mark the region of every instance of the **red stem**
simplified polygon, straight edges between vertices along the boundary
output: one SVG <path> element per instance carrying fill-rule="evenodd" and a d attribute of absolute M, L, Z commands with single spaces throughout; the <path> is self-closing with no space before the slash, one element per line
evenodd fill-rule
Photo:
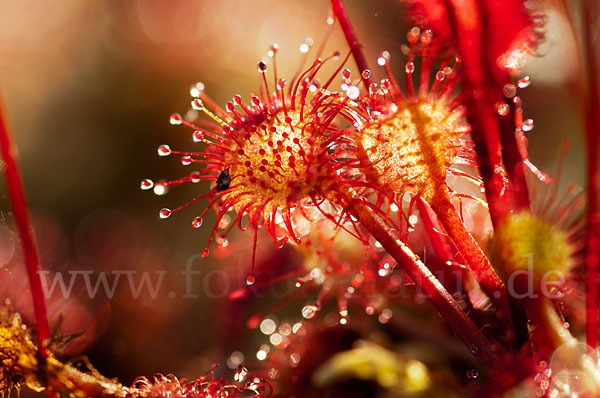
<path fill-rule="evenodd" d="M 456 253 L 456 249 L 452 244 L 444 228 L 440 225 L 438 217 L 425 200 L 419 197 L 417 200 L 417 206 L 424 228 L 435 251 L 444 263 L 447 261 L 455 262 L 458 256 L 459 262 L 465 263 L 460 253 Z M 470 279 L 469 271 L 461 267 L 456 267 L 458 275 L 452 274 L 450 280 L 446 277 L 442 282 L 450 293 L 457 291 L 457 281 L 460 281 L 460 286 L 468 290 Z M 448 266 L 444 265 L 442 270 L 447 270 Z M 434 268 L 433 273 L 435 274 L 438 270 Z"/>
<path fill-rule="evenodd" d="M 502 149 L 501 132 L 491 98 L 501 98 L 493 78 L 490 74 L 486 65 L 485 49 L 483 37 L 481 11 L 477 2 L 470 0 L 445 0 L 450 22 L 456 35 L 458 50 L 462 63 L 461 71 L 462 97 L 467 110 L 467 117 L 472 128 L 472 136 L 478 156 L 479 169 L 483 180 L 491 217 L 494 228 L 512 211 L 512 204 L 507 191 L 508 185 L 507 177 L 502 162 Z"/>
<path fill-rule="evenodd" d="M 334 15 L 336 15 L 351 51 L 357 65 L 362 78 L 367 89 L 368 89 L 372 82 L 372 78 L 370 76 L 366 78 L 363 75 L 363 71 L 369 70 L 368 64 L 362 52 L 362 46 L 358 41 L 355 33 L 345 9 L 342 0 L 330 0 L 333 9 Z"/>
<path fill-rule="evenodd" d="M 517 141 L 515 120 L 514 116 L 515 104 L 511 101 L 509 104 L 511 111 L 510 116 L 503 120 L 498 116 L 501 132 L 502 156 L 510 181 L 510 185 L 514 201 L 515 209 L 526 211 L 530 211 L 530 200 L 529 193 L 525 177 L 525 170 L 524 161 L 519 150 Z"/>
<path fill-rule="evenodd" d="M 497 309 L 498 318 L 510 328 L 510 324 L 514 326 L 510 334 L 522 338 L 528 334 L 520 329 L 520 323 L 515 325 L 514 316 L 505 286 L 481 248 L 469 232 L 459 216 L 447 193 L 447 187 L 441 187 L 440 193 L 436 194 L 430 204 L 454 245 L 473 273 L 481 288 L 488 296 Z M 527 326 L 525 321 L 522 326 Z"/>
<path fill-rule="evenodd" d="M 502 160 L 509 179 L 510 183 L 507 189 L 513 206 L 513 210 L 530 211 L 530 202 L 529 193 L 525 176 L 525 172 L 524 159 L 521 154 L 517 140 L 517 128 L 515 119 L 516 105 L 513 100 L 505 101 L 510 108 L 510 113 L 504 118 L 495 113 L 495 117 L 499 126 L 502 152 Z M 492 81 L 490 93 L 493 96 L 488 98 L 503 98 L 502 88 L 511 82 L 509 74 L 499 68 L 487 72 Z M 488 5 L 485 1 L 480 3 L 482 43 L 485 43 L 486 38 L 492 37 L 491 26 L 488 22 L 495 17 L 492 12 L 488 9 Z M 482 52 L 483 69 L 486 70 L 491 68 L 485 68 L 485 60 L 486 54 Z"/>
<path fill-rule="evenodd" d="M 9 195 L 20 239 L 28 275 L 33 302 L 38 351 L 42 358 L 46 358 L 50 352 L 45 345 L 49 338 L 49 331 L 45 301 L 39 271 L 40 262 L 31 222 L 17 159 L 16 150 L 5 117 L 2 101 L 0 98 L 0 150 L 3 161 Z M 47 397 L 55 397 L 54 393 L 48 389 Z"/>
<path fill-rule="evenodd" d="M 587 17 L 584 21 L 584 50 L 587 75 L 588 99 L 586 109 L 586 131 L 588 163 L 588 191 L 588 210 L 587 214 L 588 222 L 585 263 L 586 267 L 586 315 L 587 319 L 586 326 L 587 344 L 595 349 L 598 344 L 599 333 L 598 292 L 598 265 L 600 249 L 600 221 L 598 213 L 598 149 L 600 130 L 600 105 L 598 79 L 598 55 L 596 51 L 598 44 L 598 39 L 594 35 L 593 28 L 598 26 L 600 19 L 599 7 L 597 0 L 585 0 L 583 14 Z"/>
<path fill-rule="evenodd" d="M 447 236 L 443 234 L 435 216 L 435 213 L 430 208 L 425 200 L 419 197 L 417 200 L 417 207 L 422 220 L 424 224 L 425 229 L 430 241 L 436 252 L 443 260 L 455 261 L 455 257 Z"/>
<path fill-rule="evenodd" d="M 450 22 L 455 33 L 459 54 L 462 60 L 461 81 L 463 88 L 462 94 L 467 111 L 467 116 L 472 128 L 472 135 L 478 155 L 479 169 L 483 179 L 492 222 L 495 229 L 509 215 L 516 210 L 529 208 L 529 200 L 521 158 L 517 147 L 514 124 L 502 125 L 495 110 L 495 99 L 502 99 L 502 88 L 494 77 L 493 65 L 489 65 L 485 47 L 487 19 L 483 2 L 471 0 L 445 0 Z M 528 337 L 527 326 L 527 319 L 523 305 L 508 294 L 518 345 L 524 344 Z M 503 159 L 509 169 L 507 173 L 503 165 Z"/>
<path fill-rule="evenodd" d="M 481 248 L 466 228 L 450 199 L 446 193 L 435 196 L 429 203 L 453 243 L 472 271 L 475 275 L 482 288 L 490 298 L 497 306 L 498 310 L 503 311 L 507 309 L 506 290 L 503 283 L 498 276 Z M 441 188 L 448 190 L 445 186 Z"/>
<path fill-rule="evenodd" d="M 448 323 L 454 332 L 463 342 L 479 362 L 490 372 L 497 368 L 498 358 L 491 343 L 485 338 L 479 329 L 458 305 L 452 297 L 412 250 L 404 243 L 396 230 L 389 227 L 381 217 L 374 213 L 372 209 L 360 199 L 352 199 L 351 211 L 354 215 L 367 230 L 400 265 L 423 291 L 441 315 Z"/>

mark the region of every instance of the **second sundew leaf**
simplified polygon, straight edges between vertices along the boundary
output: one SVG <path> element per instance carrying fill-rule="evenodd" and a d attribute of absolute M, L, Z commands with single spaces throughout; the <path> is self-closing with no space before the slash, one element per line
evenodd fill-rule
<path fill-rule="evenodd" d="M 424 199 L 433 209 L 452 242 L 477 279 L 482 289 L 495 304 L 499 317 L 509 322 L 510 312 L 504 285 L 480 247 L 463 223 L 462 218 L 452 202 L 452 197 L 482 200 L 460 192 L 455 192 L 447 185 L 446 178 L 451 175 L 463 177 L 481 187 L 481 181 L 478 176 L 453 168 L 454 164 L 477 166 L 477 158 L 471 143 L 462 137 L 472 131 L 465 118 L 464 109 L 455 92 L 458 82 L 458 71 L 460 60 L 446 56 L 439 69 L 432 71 L 432 65 L 437 54 L 432 45 L 433 36 L 431 31 L 422 31 L 418 28 L 411 28 L 407 36 L 409 45 L 403 48 L 408 61 L 404 66 L 405 90 L 401 89 L 389 66 L 390 55 L 385 51 L 378 60 L 378 64 L 386 69 L 388 78 L 383 80 L 380 86 L 372 84 L 366 93 L 359 97 L 345 114 L 353 121 L 358 131 L 355 137 L 355 154 L 357 167 L 363 175 L 363 179 L 353 182 L 356 188 L 365 188 L 366 195 L 375 196 L 378 205 L 388 202 L 401 209 L 404 194 Z M 421 67 L 417 85 L 413 80 L 415 73 L 417 56 Z M 380 214 L 387 216 L 386 206 L 381 206 Z M 394 228 L 402 231 L 401 223 Z M 349 87 L 346 95 L 351 94 Z"/>
<path fill-rule="evenodd" d="M 464 133 L 466 127 L 459 112 L 452 112 L 442 99 L 437 102 L 403 103 L 399 105 L 394 113 L 365 127 L 359 136 L 359 155 L 365 164 L 371 164 L 365 171 L 368 180 L 372 180 L 385 189 L 398 195 L 409 192 L 422 197 L 430 202 L 434 195 L 434 185 L 444 185 L 449 168 L 453 165 L 462 145 L 460 138 Z"/>

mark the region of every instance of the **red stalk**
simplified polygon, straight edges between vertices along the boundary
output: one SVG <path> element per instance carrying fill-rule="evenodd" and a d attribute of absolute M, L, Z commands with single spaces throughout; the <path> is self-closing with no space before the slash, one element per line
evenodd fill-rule
<path fill-rule="evenodd" d="M 447 261 L 454 261 L 455 257 L 453 249 L 450 244 L 447 235 L 442 232 L 443 230 L 441 226 L 439 226 L 438 220 L 435 214 L 424 199 L 418 197 L 417 202 L 417 207 L 425 228 L 425 230 L 434 249 L 441 258 Z"/>
<path fill-rule="evenodd" d="M 4 113 L 3 104 L 0 98 L 0 152 L 5 166 L 4 170 L 11 204 L 20 239 L 28 275 L 33 302 L 38 351 L 42 358 L 46 358 L 50 352 L 45 345 L 49 338 L 49 331 L 45 301 L 39 272 L 40 268 L 40 261 L 30 217 L 17 159 L 16 149 L 14 145 Z M 49 390 L 47 392 L 48 397 L 55 397 L 54 393 Z"/>
<path fill-rule="evenodd" d="M 499 132 L 501 141 L 502 154 L 502 158 L 510 183 L 508 187 L 510 198 L 513 202 L 514 210 L 530 211 L 530 202 L 529 193 L 525 176 L 525 171 L 524 160 L 519 149 L 515 119 L 516 104 L 513 100 L 505 101 L 511 110 L 504 118 L 496 113 L 495 114 L 500 130 Z M 510 83 L 510 78 L 507 72 L 498 68 L 494 71 L 487 72 L 493 76 L 492 87 L 489 94 L 493 96 L 488 98 L 502 98 L 503 95 L 502 90 L 505 85 Z M 492 29 L 497 29 L 492 23 L 486 23 L 496 17 L 487 2 L 479 2 L 481 15 L 481 31 L 483 39 L 493 37 Z M 485 66 L 484 59 L 481 63 Z M 484 52 L 481 57 L 485 57 Z"/>
<path fill-rule="evenodd" d="M 588 188 L 587 192 L 588 208 L 587 215 L 588 223 L 585 261 L 586 267 L 586 326 L 587 344 L 595 349 L 598 344 L 599 333 L 598 329 L 599 325 L 598 300 L 599 296 L 598 287 L 598 265 L 600 250 L 600 221 L 598 213 L 598 181 L 599 177 L 598 168 L 598 149 L 600 130 L 600 107 L 598 73 L 598 56 L 597 52 L 598 38 L 594 36 L 593 28 L 598 26 L 600 22 L 600 14 L 597 0 L 585 0 L 583 13 L 586 17 L 583 24 L 584 28 L 584 61 L 586 65 L 588 94 L 586 112 L 587 166 Z"/>
<path fill-rule="evenodd" d="M 463 86 L 462 97 L 467 110 L 467 116 L 472 128 L 472 135 L 478 155 L 479 168 L 483 179 L 492 222 L 495 229 L 513 210 L 529 208 L 529 201 L 521 157 L 519 153 L 513 124 L 502 126 L 495 110 L 494 98 L 502 98 L 502 88 L 498 84 L 488 63 L 485 46 L 487 22 L 482 3 L 471 0 L 445 0 L 450 22 L 455 33 L 458 50 L 462 60 L 461 81 Z M 508 295 L 518 345 L 524 344 L 528 336 L 525 311 L 522 304 Z M 503 165 L 503 158 L 509 170 L 507 174 Z"/>
<path fill-rule="evenodd" d="M 436 267 L 435 264 L 427 264 L 434 275 L 442 275 L 443 280 L 440 280 L 446 289 L 452 294 L 459 290 L 462 287 L 468 287 L 468 271 L 461 267 L 457 267 L 458 275 L 452 273 L 448 279 L 445 274 L 449 268 L 446 264 L 447 261 L 455 262 L 456 258 L 455 254 L 456 250 L 451 244 L 448 237 L 439 224 L 437 217 L 433 211 L 422 198 L 418 198 L 416 202 L 420 217 L 430 242 L 438 256 L 442 261 L 442 265 Z"/>
<path fill-rule="evenodd" d="M 436 188 L 436 193 L 431 201 L 430 205 L 436 214 L 441 224 L 446 231 L 452 242 L 473 273 L 482 290 L 487 294 L 491 301 L 495 305 L 499 319 L 507 325 L 513 324 L 514 316 L 504 284 L 495 271 L 493 267 L 481 248 L 467 229 L 450 200 L 446 186 Z M 510 335 L 522 335 L 516 324 Z"/>
<path fill-rule="evenodd" d="M 372 78 L 363 76 L 363 71 L 369 70 L 368 64 L 362 52 L 362 46 L 358 41 L 355 33 L 345 9 L 342 0 L 330 0 L 334 14 L 337 18 L 347 41 L 350 47 L 353 56 L 357 64 L 360 73 L 366 87 L 368 89 L 372 82 Z"/>
<path fill-rule="evenodd" d="M 502 311 L 507 309 L 507 305 L 505 289 L 504 285 L 494 270 L 486 256 L 473 237 L 466 228 L 446 192 L 445 197 L 435 196 L 430 205 L 437 215 L 440 222 L 446 231 L 452 242 L 471 269 L 483 289 L 492 301 L 496 303 L 498 310 Z"/>
<path fill-rule="evenodd" d="M 467 117 L 472 128 L 472 135 L 478 155 L 478 162 L 481 175 L 483 179 L 492 222 L 495 228 L 507 216 L 512 208 L 510 201 L 506 196 L 507 182 L 502 161 L 502 149 L 501 134 L 496 115 L 493 107 L 488 98 L 496 98 L 495 83 L 485 67 L 485 52 L 483 40 L 482 22 L 478 5 L 473 0 L 445 0 L 450 22 L 455 33 L 458 51 L 462 61 L 461 78 L 463 89 L 461 94 L 467 110 Z"/>
<path fill-rule="evenodd" d="M 529 193 L 525 177 L 525 168 L 521 154 L 518 147 L 516 132 L 516 127 L 514 117 L 515 104 L 510 104 L 511 113 L 509 118 L 504 120 L 498 117 L 500 123 L 502 146 L 502 156 L 510 181 L 510 185 L 516 210 L 530 211 L 530 200 Z"/>
<path fill-rule="evenodd" d="M 497 368 L 498 358 L 493 346 L 483 335 L 479 329 L 458 305 L 452 297 L 412 250 L 402 241 L 398 231 L 389 227 L 381 217 L 376 214 L 371 208 L 360 199 L 352 199 L 351 210 L 354 215 L 367 230 L 400 265 L 423 291 L 441 315 L 448 323 L 454 332 L 463 342 L 478 361 L 490 372 Z"/>

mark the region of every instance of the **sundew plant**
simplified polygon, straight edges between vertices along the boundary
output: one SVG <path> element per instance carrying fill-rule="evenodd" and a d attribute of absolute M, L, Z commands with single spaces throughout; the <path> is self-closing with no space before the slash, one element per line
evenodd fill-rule
<path fill-rule="evenodd" d="M 226 346 L 206 353 L 189 353 L 202 359 L 201 374 L 192 374 L 185 365 L 121 381 L 94 367 L 94 357 L 74 357 L 74 343 L 97 339 L 102 321 L 95 322 L 94 331 L 69 325 L 69 311 L 61 313 L 48 290 L 47 270 L 37 245 L 6 110 L 0 121 L 0 141 L 7 192 L 22 251 L 20 275 L 28 279 L 31 303 L 6 283 L 6 303 L 0 314 L 0 391 L 3 396 L 42 392 L 49 397 L 414 397 L 453 396 L 560 397 L 600 396 L 598 269 L 600 250 L 598 191 L 600 6 L 596 0 L 563 1 L 405 0 L 394 3 L 398 28 L 389 34 L 398 45 L 371 50 L 369 37 L 360 37 L 353 26 L 369 22 L 373 14 L 348 13 L 342 0 L 331 0 L 322 18 L 321 35 L 306 39 L 296 52 L 274 43 L 256 56 L 256 83 L 251 91 L 230 92 L 199 82 L 190 84 L 189 97 L 164 110 L 171 133 L 155 143 L 160 161 L 176 165 L 179 175 L 146 173 L 138 187 L 162 198 L 139 197 L 157 205 L 153 216 L 179 228 L 205 232 L 206 238 L 196 240 L 202 261 L 212 260 L 229 281 L 208 322 L 189 305 L 177 309 L 194 336 L 204 336 L 204 328 L 222 336 Z M 537 82 L 525 74 L 529 63 L 543 60 L 554 41 L 557 20 L 574 44 L 569 92 L 585 135 L 580 163 L 582 186 L 561 184 L 572 131 L 564 131 L 551 169 L 537 165 L 528 136 L 543 135 L 528 116 L 527 90 Z M 109 279 L 97 279 L 93 290 L 89 270 L 78 271 L 92 300 Z M 139 294 L 132 281 L 138 271 L 112 271 L 113 286 L 127 277 L 134 300 Z M 184 298 L 191 298 L 191 264 L 176 266 L 186 278 Z M 179 341 L 166 338 L 146 351 L 166 352 Z M 113 352 L 127 349 L 120 339 L 112 348 Z M 151 247 L 156 256 L 168 248 Z"/>

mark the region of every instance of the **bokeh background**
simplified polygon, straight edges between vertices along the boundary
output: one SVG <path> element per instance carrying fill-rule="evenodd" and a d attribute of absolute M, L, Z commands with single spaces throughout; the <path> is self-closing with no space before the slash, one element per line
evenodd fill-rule
<path fill-rule="evenodd" d="M 330 5 L 324 0 L 186 0 L 170 1 L 64 0 L 59 3 L 25 0 L 0 2 L 0 84 L 7 114 L 14 132 L 45 270 L 64 273 L 72 270 L 149 272 L 154 279 L 158 272 L 166 272 L 159 291 L 153 299 L 146 288 L 134 299 L 125 279 L 120 282 L 113 298 L 85 298 L 82 278 L 75 282 L 70 300 L 50 300 L 53 323 L 59 313 L 65 314 L 64 331 L 86 333 L 67 347 L 69 354 L 86 353 L 101 373 L 129 384 L 136 376 L 164 372 L 190 377 L 202 375 L 215 363 L 225 364 L 231 353 L 240 350 L 251 364 L 262 341 L 258 332 L 246 330 L 246 319 L 270 302 L 268 293 L 261 302 L 228 300 L 226 294 L 242 288 L 247 274 L 250 245 L 248 236 L 233 232 L 228 248 L 212 249 L 210 257 L 200 258 L 215 217 L 211 213 L 200 230 L 191 228 L 191 219 L 205 208 L 202 203 L 160 221 L 158 209 L 177 206 L 208 190 L 208 183 L 176 188 L 164 197 L 139 190 L 141 179 L 173 179 L 188 172 L 175 157 L 159 159 L 155 149 L 164 142 L 177 149 L 194 150 L 190 129 L 169 125 L 169 114 L 189 110 L 191 84 L 202 80 L 209 95 L 220 105 L 239 92 L 245 99 L 258 88 L 257 61 L 265 57 L 270 44 L 279 43 L 278 64 L 281 76 L 291 76 L 300 60 L 299 45 L 309 36 L 319 45 L 326 31 Z M 524 102 L 525 117 L 535 120 L 535 129 L 529 134 L 531 159 L 543 170 L 552 173 L 560 144 L 566 138 L 572 143 L 562 173 L 563 181 L 584 183 L 581 108 L 573 87 L 577 75 L 576 50 L 568 27 L 557 13 L 548 12 L 546 40 L 523 72 L 532 76 L 532 86 L 519 92 Z M 347 0 L 348 11 L 372 65 L 381 50 L 391 51 L 393 67 L 400 71 L 404 62 L 399 52 L 408 28 L 400 2 Z M 27 314 L 30 304 L 7 194 L 2 184 L 0 207 L 0 276 L 2 297 L 10 297 L 17 310 Z M 198 298 L 181 298 L 187 288 L 181 274 L 189 262 L 199 275 L 193 277 L 193 292 Z M 324 52 L 348 51 L 340 31 L 336 26 Z M 295 259 L 277 252 L 269 242 L 261 246 L 261 256 L 278 255 L 283 268 Z M 384 76 L 374 69 L 375 77 Z"/>

